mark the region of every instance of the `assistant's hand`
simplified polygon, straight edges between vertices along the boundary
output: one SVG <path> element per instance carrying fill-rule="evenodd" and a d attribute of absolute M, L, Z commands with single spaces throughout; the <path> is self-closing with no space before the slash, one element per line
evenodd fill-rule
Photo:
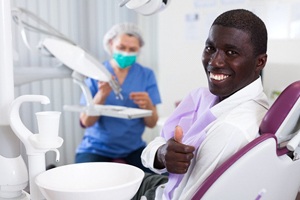
<path fill-rule="evenodd" d="M 154 167 L 159 169 L 166 168 L 168 172 L 173 173 L 179 174 L 183 174 L 186 173 L 190 165 L 190 163 L 194 155 L 195 148 L 192 146 L 187 145 L 180 143 L 182 142 L 183 132 L 181 127 L 177 126 L 175 129 L 174 138 L 172 138 L 164 145 L 163 145 L 158 149 L 155 160 Z"/>
<path fill-rule="evenodd" d="M 111 91 L 112 90 L 108 82 L 104 82 L 100 81 L 98 83 L 98 91 L 94 97 L 93 100 L 94 104 L 104 104 L 106 100 L 107 97 Z M 99 118 L 101 116 L 90 116 L 83 112 L 83 113 L 80 114 L 80 120 L 83 126 L 84 125 L 85 127 L 89 127 L 93 125 L 94 125 Z"/>
<path fill-rule="evenodd" d="M 98 84 L 98 91 L 94 97 L 93 101 L 94 101 L 95 104 L 104 104 L 105 101 L 107 97 L 110 93 L 112 89 L 109 84 L 108 82 L 99 81 Z"/>
<path fill-rule="evenodd" d="M 150 110 L 152 110 L 152 115 L 144 118 L 145 125 L 150 128 L 152 128 L 156 125 L 158 118 L 157 110 L 155 105 L 153 105 L 152 101 L 147 92 L 131 92 L 129 97 L 133 100 L 135 104 L 137 104 L 139 108 Z"/>
<path fill-rule="evenodd" d="M 133 100 L 135 104 L 137 104 L 139 108 L 152 110 L 153 106 L 152 102 L 147 92 L 131 92 L 130 95 L 130 99 L 132 99 Z"/>

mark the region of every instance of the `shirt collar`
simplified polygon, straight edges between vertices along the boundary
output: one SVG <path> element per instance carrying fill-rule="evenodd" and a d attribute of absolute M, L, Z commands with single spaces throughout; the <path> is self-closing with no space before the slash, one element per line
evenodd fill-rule
<path fill-rule="evenodd" d="M 233 109 L 238 106 L 238 105 L 247 101 L 253 100 L 265 107 L 268 107 L 267 100 L 266 96 L 262 97 L 261 95 L 263 92 L 263 88 L 262 84 L 261 77 L 260 77 L 248 85 L 236 92 L 232 95 L 217 104 L 211 108 L 211 112 L 217 117 L 224 113 L 225 112 Z"/>

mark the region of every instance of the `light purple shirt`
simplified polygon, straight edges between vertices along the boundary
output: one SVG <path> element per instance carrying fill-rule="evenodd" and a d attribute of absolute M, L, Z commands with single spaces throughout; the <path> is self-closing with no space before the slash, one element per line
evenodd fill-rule
<path fill-rule="evenodd" d="M 192 93 L 185 98 L 178 106 L 174 112 L 166 122 L 162 130 L 161 135 L 166 141 L 175 136 L 174 135 L 175 128 L 178 124 L 182 129 L 184 134 L 183 135 L 182 141 L 184 144 L 193 146 L 197 149 L 203 141 L 206 135 L 204 128 L 217 118 L 211 113 L 210 108 L 215 105 L 218 101 L 218 97 L 214 95 L 206 88 L 201 88 L 196 93 Z M 170 173 L 168 182 L 165 189 L 165 196 L 172 200 L 172 195 L 173 191 L 178 185 L 182 179 L 184 175 L 178 174 L 174 174 Z"/>

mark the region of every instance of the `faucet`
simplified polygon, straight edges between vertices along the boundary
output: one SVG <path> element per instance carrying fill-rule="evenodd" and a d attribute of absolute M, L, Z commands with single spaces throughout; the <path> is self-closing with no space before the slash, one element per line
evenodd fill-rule
<path fill-rule="evenodd" d="M 30 200 L 40 200 L 45 199 L 39 189 L 35 181 L 35 177 L 46 170 L 45 161 L 45 152 L 52 151 L 56 152 L 56 161 L 60 160 L 59 159 L 59 151 L 55 148 L 59 148 L 62 144 L 63 140 L 58 137 L 60 140 L 54 144 L 51 142 L 43 142 L 42 146 L 39 141 L 33 139 L 39 134 L 34 134 L 29 130 L 26 127 L 22 122 L 19 114 L 19 110 L 22 103 L 27 102 L 39 102 L 42 104 L 49 104 L 50 102 L 49 98 L 45 96 L 41 95 L 24 95 L 17 98 L 11 103 L 10 110 L 9 121 L 10 119 L 10 125 L 15 134 L 16 134 L 24 145 L 28 156 L 29 179 L 30 189 Z M 51 120 L 48 121 L 51 123 Z"/>

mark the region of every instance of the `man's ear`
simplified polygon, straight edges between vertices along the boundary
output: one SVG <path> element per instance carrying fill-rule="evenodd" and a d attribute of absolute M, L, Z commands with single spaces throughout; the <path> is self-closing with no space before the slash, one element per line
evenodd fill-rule
<path fill-rule="evenodd" d="M 267 54 L 260 54 L 259 56 L 258 54 L 256 68 L 256 72 L 259 72 L 259 74 L 261 70 L 265 67 L 267 60 Z"/>

